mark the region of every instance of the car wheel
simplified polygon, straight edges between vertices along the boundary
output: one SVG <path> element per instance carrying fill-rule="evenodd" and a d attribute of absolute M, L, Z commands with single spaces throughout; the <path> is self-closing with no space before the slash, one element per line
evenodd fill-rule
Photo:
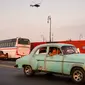
<path fill-rule="evenodd" d="M 74 68 L 71 73 L 72 79 L 75 83 L 84 83 L 85 77 L 85 73 L 83 69 L 79 68 Z"/>
<path fill-rule="evenodd" d="M 31 66 L 24 66 L 24 74 L 27 76 L 32 76 L 34 73 L 34 71 L 33 71 Z"/>

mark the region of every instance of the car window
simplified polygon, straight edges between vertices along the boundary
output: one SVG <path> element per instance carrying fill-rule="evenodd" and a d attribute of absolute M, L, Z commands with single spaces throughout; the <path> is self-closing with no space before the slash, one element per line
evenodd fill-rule
<path fill-rule="evenodd" d="M 49 50 L 49 55 L 52 56 L 61 54 L 61 52 L 60 48 L 54 47 L 50 47 Z"/>
<path fill-rule="evenodd" d="M 69 54 L 77 54 L 78 53 L 76 47 L 72 46 L 64 46 L 61 48 L 64 55 Z"/>
<path fill-rule="evenodd" d="M 35 53 L 36 54 L 46 54 L 47 48 L 48 47 L 42 47 L 38 49 L 37 50 Z"/>

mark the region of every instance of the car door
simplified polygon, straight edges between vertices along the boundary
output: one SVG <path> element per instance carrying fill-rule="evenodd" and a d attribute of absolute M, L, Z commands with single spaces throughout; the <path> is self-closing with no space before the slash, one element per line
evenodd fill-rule
<path fill-rule="evenodd" d="M 35 56 L 34 56 L 37 61 L 37 69 L 40 70 L 45 70 L 45 60 L 47 53 L 47 47 L 43 46 L 45 47 L 42 47 L 38 48 L 35 54 Z"/>
<path fill-rule="evenodd" d="M 62 63 L 63 59 L 63 56 L 61 54 L 63 53 L 59 52 L 61 53 L 51 56 L 48 54 L 46 58 L 46 64 L 45 62 L 46 68 L 46 70 L 51 72 L 62 73 L 62 67 L 63 61 Z M 55 48 L 60 50 L 60 48 L 56 48 L 58 47 Z M 49 50 L 50 52 L 50 48 L 49 46 Z M 51 48 L 52 48 L 52 47 L 51 46 Z M 54 47 L 53 46 L 53 48 L 54 48 Z"/>

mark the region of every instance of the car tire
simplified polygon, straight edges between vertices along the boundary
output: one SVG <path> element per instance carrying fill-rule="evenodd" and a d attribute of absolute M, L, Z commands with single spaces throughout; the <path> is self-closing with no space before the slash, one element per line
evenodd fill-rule
<path fill-rule="evenodd" d="M 81 84 L 82 83 L 84 83 L 85 79 L 85 73 L 83 69 L 81 68 L 74 68 L 71 73 L 71 77 L 73 82 Z"/>
<path fill-rule="evenodd" d="M 27 76 L 32 76 L 34 74 L 34 70 L 33 72 L 32 67 L 27 65 L 28 66 L 24 66 L 24 74 Z"/>

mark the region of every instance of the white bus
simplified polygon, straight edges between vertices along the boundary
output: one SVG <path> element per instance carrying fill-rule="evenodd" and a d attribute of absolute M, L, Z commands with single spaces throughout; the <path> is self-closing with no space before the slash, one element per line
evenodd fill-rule
<path fill-rule="evenodd" d="M 9 58 L 16 59 L 24 56 L 29 54 L 30 52 L 30 40 L 25 38 L 11 38 L 13 39 L 1 40 L 0 43 L 0 51 L 3 51 L 5 55 L 6 54 L 7 54 L 6 57 Z"/>

